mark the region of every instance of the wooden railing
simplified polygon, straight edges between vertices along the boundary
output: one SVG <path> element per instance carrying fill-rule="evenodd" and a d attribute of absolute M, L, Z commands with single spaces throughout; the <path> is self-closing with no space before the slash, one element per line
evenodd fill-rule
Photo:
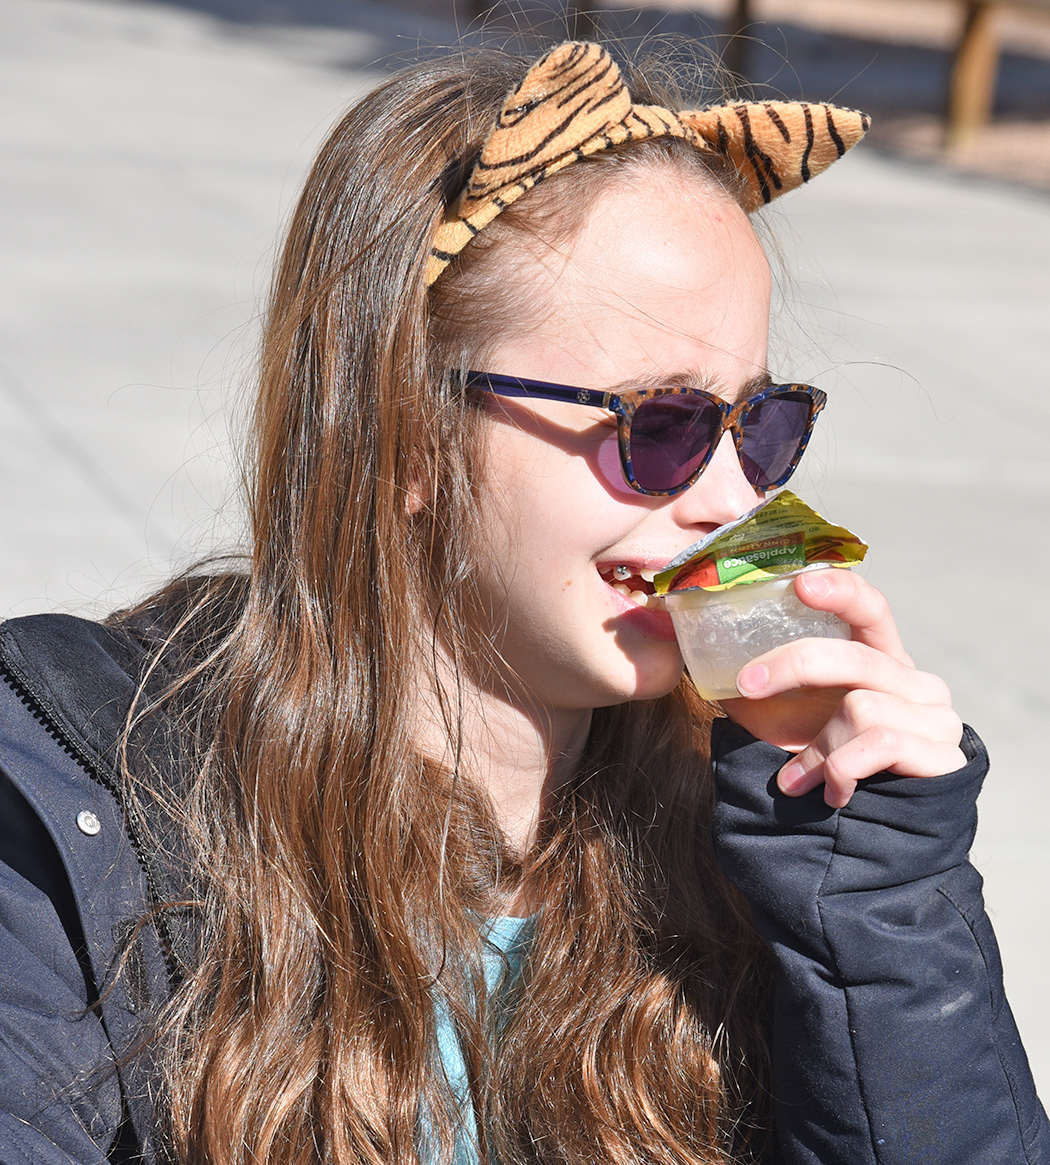
<path fill-rule="evenodd" d="M 1007 5 L 1002 5 L 993 0 L 965 0 L 965 14 L 962 34 L 954 56 L 947 104 L 946 147 L 950 150 L 964 146 L 990 119 L 994 98 L 1000 50 L 996 27 L 997 10 L 1003 7 L 1040 9 L 1050 13 L 1050 0 L 1013 0 Z"/>

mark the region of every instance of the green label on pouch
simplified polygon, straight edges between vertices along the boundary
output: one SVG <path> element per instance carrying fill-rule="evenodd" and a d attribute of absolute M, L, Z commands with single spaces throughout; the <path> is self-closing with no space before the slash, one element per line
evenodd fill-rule
<path fill-rule="evenodd" d="M 804 534 L 800 531 L 794 533 L 761 540 L 725 552 L 723 557 L 716 554 L 715 565 L 719 583 L 729 583 L 757 568 L 768 571 L 775 568 L 778 573 L 784 570 L 797 570 L 805 566 Z"/>
<path fill-rule="evenodd" d="M 709 590 L 720 590 L 801 570 L 810 565 L 849 566 L 863 559 L 868 548 L 857 536 L 843 527 L 832 525 L 794 494 L 786 489 L 741 518 L 714 531 L 681 554 L 662 572 L 655 576 L 657 594 L 698 587 Z"/>

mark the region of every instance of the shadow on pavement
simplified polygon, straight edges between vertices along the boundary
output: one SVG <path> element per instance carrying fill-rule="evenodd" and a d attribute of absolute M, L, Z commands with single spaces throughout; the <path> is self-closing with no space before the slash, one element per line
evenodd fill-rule
<path fill-rule="evenodd" d="M 755 23 L 748 49 L 748 74 L 755 97 L 832 101 L 882 114 L 941 114 L 951 59 L 946 50 L 825 32 L 788 23 Z M 481 30 L 475 23 L 452 19 L 451 6 L 419 0 L 414 7 L 364 0 L 163 0 L 169 4 L 200 12 L 241 30 L 265 30 L 271 38 L 295 30 L 343 30 L 367 33 L 376 49 L 374 64 L 387 69 L 444 50 L 448 45 L 492 41 L 528 51 L 570 33 L 561 5 L 527 0 L 499 4 Z M 699 13 L 650 7 L 638 9 L 607 9 L 599 14 L 601 34 L 620 41 L 628 53 L 655 37 L 688 37 L 716 54 L 725 46 L 718 23 Z M 1036 120 L 1050 116 L 1050 59 L 1004 52 L 1001 59 L 995 115 Z"/>

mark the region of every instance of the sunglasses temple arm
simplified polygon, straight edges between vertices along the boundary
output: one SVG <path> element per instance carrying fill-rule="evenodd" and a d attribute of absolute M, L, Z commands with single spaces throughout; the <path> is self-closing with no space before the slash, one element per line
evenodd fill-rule
<path fill-rule="evenodd" d="M 468 373 L 466 380 L 467 386 L 484 390 L 503 397 L 543 399 L 608 408 L 611 395 L 605 391 L 564 387 L 543 382 L 488 374 Z"/>

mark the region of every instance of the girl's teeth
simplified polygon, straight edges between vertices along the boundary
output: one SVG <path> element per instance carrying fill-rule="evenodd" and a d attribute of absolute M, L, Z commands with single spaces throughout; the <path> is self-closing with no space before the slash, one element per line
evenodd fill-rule
<path fill-rule="evenodd" d="M 613 589 L 624 596 L 629 598 L 638 605 L 643 606 L 647 605 L 649 596 L 646 592 L 638 591 L 633 591 L 625 585 L 621 583 L 614 583 Z"/>
<path fill-rule="evenodd" d="M 638 572 L 643 581 L 652 583 L 654 581 L 657 571 L 653 570 L 642 570 Z"/>

